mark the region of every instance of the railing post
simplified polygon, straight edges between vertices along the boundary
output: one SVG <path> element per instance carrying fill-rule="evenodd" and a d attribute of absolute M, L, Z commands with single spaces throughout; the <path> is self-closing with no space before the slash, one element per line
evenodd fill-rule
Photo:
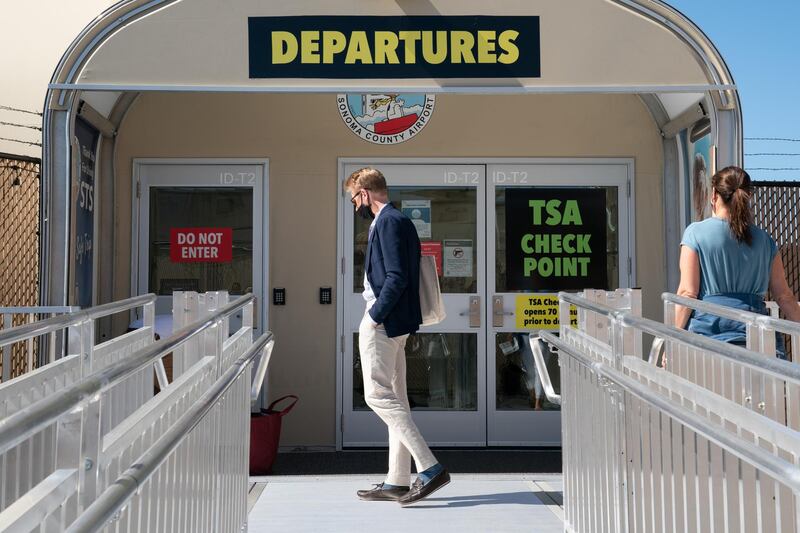
<path fill-rule="evenodd" d="M 79 509 L 82 510 L 88 507 L 97 497 L 97 489 L 101 440 L 101 393 L 97 395 L 85 403 L 81 411 L 82 423 L 80 452 L 78 468 L 79 474 Z"/>
<path fill-rule="evenodd" d="M 150 343 L 154 340 L 155 330 L 155 302 L 149 302 L 143 306 L 143 327 L 151 329 Z M 153 365 L 159 387 L 159 390 L 163 390 L 169 385 L 168 377 L 164 366 L 163 357 L 160 357 Z"/>
<path fill-rule="evenodd" d="M 91 374 L 94 368 L 94 359 L 93 355 L 94 349 L 94 319 L 87 319 L 69 328 L 69 354 L 78 353 L 80 356 L 81 377 L 83 378 Z"/>
<path fill-rule="evenodd" d="M 665 299 L 663 303 L 664 313 L 664 325 L 675 327 L 676 323 L 675 319 L 676 307 L 674 303 Z"/>
<path fill-rule="evenodd" d="M 12 354 L 13 348 L 13 344 L 7 344 L 2 347 L 3 366 L 2 367 L 2 382 L 4 383 L 11 379 Z M 3 327 L 5 331 L 13 327 L 13 315 L 9 313 L 5 313 L 3 316 Z"/>
<path fill-rule="evenodd" d="M 746 345 L 747 349 L 754 351 L 761 352 L 761 337 L 758 325 L 752 322 L 745 322 L 746 330 Z"/>
<path fill-rule="evenodd" d="M 34 344 L 35 338 L 31 337 L 25 341 L 26 348 L 27 362 L 26 366 L 27 368 L 26 372 L 31 372 L 34 368 Z M 35 322 L 35 314 L 30 312 L 27 316 L 27 323 L 29 324 Z"/>
<path fill-rule="evenodd" d="M 629 482 L 627 478 L 626 418 L 624 398 L 624 392 L 619 390 L 612 386 L 609 390 L 614 416 L 612 433 L 614 442 L 611 448 L 614 456 L 612 460 L 613 476 L 615 489 L 613 497 L 615 503 L 614 507 L 616 531 L 628 531 L 627 519 L 628 515 L 628 492 Z M 609 316 L 610 328 L 610 343 L 614 360 L 615 369 L 624 373 L 625 342 L 626 330 L 633 329 L 624 327 L 621 321 L 621 313 Z"/>
<path fill-rule="evenodd" d="M 252 301 L 243 307 L 242 312 L 242 327 L 253 328 L 255 323 L 254 318 L 254 305 Z"/>
<path fill-rule="evenodd" d="M 772 328 L 766 325 L 759 325 L 758 329 L 760 338 L 759 345 L 760 343 L 761 352 L 770 357 L 776 357 L 776 331 Z"/>
<path fill-rule="evenodd" d="M 173 294 L 173 330 L 176 331 L 199 319 L 199 298 L 198 293 L 190 291 L 175 291 Z M 198 351 L 201 344 L 197 338 L 193 338 L 188 341 L 173 351 L 173 380 L 180 376 L 198 360 Z"/>
<path fill-rule="evenodd" d="M 642 316 L 642 293 L 641 289 L 627 289 L 630 296 L 630 313 L 636 316 Z M 641 359 L 643 358 L 643 344 L 642 333 L 640 330 L 633 328 L 629 328 L 632 333 L 633 350 L 632 354 Z"/>
<path fill-rule="evenodd" d="M 205 309 L 207 314 L 213 314 L 213 312 L 227 304 L 229 300 L 228 293 L 227 291 L 213 291 L 205 293 Z M 222 322 L 222 328 L 225 338 L 227 338 L 229 331 L 229 319 L 227 316 Z"/>

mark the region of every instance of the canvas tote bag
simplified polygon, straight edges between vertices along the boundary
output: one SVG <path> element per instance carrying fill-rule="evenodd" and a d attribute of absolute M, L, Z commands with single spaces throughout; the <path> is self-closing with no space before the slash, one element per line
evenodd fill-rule
<path fill-rule="evenodd" d="M 420 261 L 420 281 L 419 285 L 420 299 L 420 303 L 422 314 L 422 325 L 425 326 L 435 325 L 443 321 L 446 317 L 444 305 L 440 289 L 438 276 L 434 256 L 422 255 Z"/>

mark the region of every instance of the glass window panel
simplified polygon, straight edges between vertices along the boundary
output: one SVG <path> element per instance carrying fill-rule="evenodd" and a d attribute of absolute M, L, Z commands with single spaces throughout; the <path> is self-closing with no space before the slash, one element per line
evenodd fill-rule
<path fill-rule="evenodd" d="M 477 411 L 477 335 L 469 333 L 425 333 L 410 336 L 406 344 L 406 367 L 408 398 L 411 409 L 418 411 Z M 353 406 L 356 411 L 369 409 L 364 400 L 363 380 L 358 345 L 358 333 L 354 333 L 353 384 Z"/>
<path fill-rule="evenodd" d="M 150 251 L 149 280 L 150 291 L 169 296 L 175 290 L 191 290 L 200 292 L 226 290 L 234 295 L 252 292 L 253 252 L 253 194 L 250 188 L 196 187 L 151 187 L 150 192 L 150 219 L 149 242 Z M 232 261 L 223 263 L 173 263 L 170 259 L 170 230 L 174 227 L 232 227 Z"/>
<path fill-rule="evenodd" d="M 504 411 L 517 410 L 560 410 L 559 406 L 548 401 L 544 392 L 542 381 L 536 369 L 528 333 L 501 332 L 496 334 L 496 409 Z M 552 354 L 545 344 L 543 355 L 555 392 L 560 394 L 560 373 L 556 354 Z"/>
<path fill-rule="evenodd" d="M 444 240 L 467 240 L 472 242 L 472 271 L 470 276 L 459 277 L 455 276 L 444 276 L 444 272 L 440 273 L 440 285 L 442 293 L 464 293 L 469 294 L 477 292 L 477 274 L 476 270 L 477 260 L 477 208 L 475 188 L 440 187 L 389 187 L 389 195 L 395 208 L 402 209 L 402 201 L 412 201 L 425 200 L 430 201 L 430 236 L 420 236 L 421 243 L 429 242 L 442 243 L 442 253 L 444 253 Z M 353 291 L 359 293 L 363 291 L 364 265 L 370 222 L 354 214 L 354 220 Z"/>
<path fill-rule="evenodd" d="M 619 287 L 619 212 L 618 189 L 615 185 L 606 187 L 588 187 L 594 189 L 606 189 L 606 217 L 605 224 L 607 237 L 606 242 L 607 280 L 606 290 L 614 290 Z M 495 194 L 495 208 L 496 218 L 495 222 L 496 262 L 496 292 L 500 293 L 507 292 L 527 292 L 519 290 L 510 290 L 507 285 L 506 272 L 506 221 L 505 198 L 507 187 L 497 186 Z M 562 289 L 555 283 L 545 292 L 557 292 Z"/>

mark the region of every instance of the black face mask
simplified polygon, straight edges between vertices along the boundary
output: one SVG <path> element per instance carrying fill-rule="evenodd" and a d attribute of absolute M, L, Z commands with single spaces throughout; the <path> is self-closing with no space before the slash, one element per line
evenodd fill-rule
<path fill-rule="evenodd" d="M 355 211 L 359 216 L 366 220 L 370 220 L 375 218 L 375 216 L 371 209 L 368 205 L 363 204 Z"/>
<path fill-rule="evenodd" d="M 371 206 L 362 201 L 361 206 L 357 208 L 356 213 L 361 217 L 366 220 L 370 220 L 375 218 L 375 215 L 372 213 Z"/>

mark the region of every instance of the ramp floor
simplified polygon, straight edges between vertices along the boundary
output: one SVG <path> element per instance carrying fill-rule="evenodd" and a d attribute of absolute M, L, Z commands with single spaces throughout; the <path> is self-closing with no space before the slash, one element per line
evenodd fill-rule
<path fill-rule="evenodd" d="M 560 475 L 522 474 L 453 474 L 451 483 L 423 501 L 405 508 L 394 502 L 363 502 L 356 497 L 356 491 L 382 481 L 382 477 L 374 475 L 288 476 L 251 477 L 251 507 L 248 530 L 252 533 L 268 532 L 387 533 L 417 531 L 435 531 L 439 533 L 489 532 L 496 533 L 526 532 L 559 533 L 563 532 L 562 484 Z"/>

